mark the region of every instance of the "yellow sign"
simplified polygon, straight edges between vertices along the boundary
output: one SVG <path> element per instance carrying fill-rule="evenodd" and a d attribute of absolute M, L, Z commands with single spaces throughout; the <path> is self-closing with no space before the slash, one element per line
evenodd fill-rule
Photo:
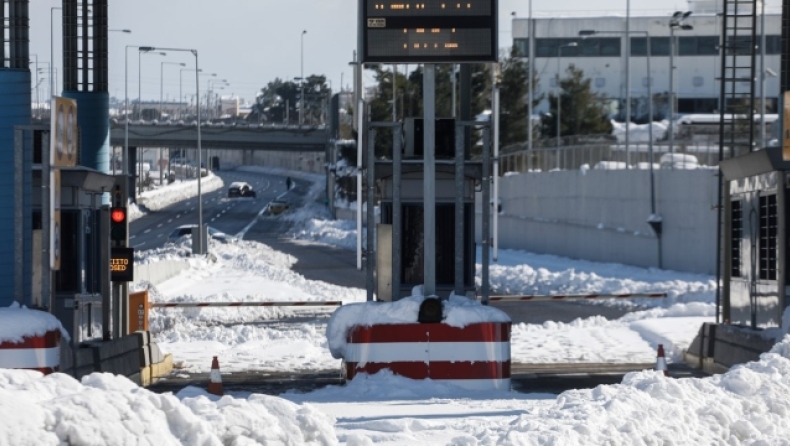
<path fill-rule="evenodd" d="M 782 129 L 783 135 L 783 160 L 790 161 L 790 91 L 784 93 L 783 121 L 783 125 Z"/>
<path fill-rule="evenodd" d="M 78 143 L 77 104 L 75 100 L 59 97 L 54 97 L 52 106 L 53 115 L 51 121 L 51 133 L 50 162 L 53 167 L 72 167 L 77 165 Z"/>

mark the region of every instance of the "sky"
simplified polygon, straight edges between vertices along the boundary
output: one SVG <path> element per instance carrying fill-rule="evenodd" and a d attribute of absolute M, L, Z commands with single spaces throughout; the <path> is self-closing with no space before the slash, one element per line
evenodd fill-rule
<path fill-rule="evenodd" d="M 59 373 L 46 376 L 30 371 L 0 369 L 0 445 L 101 445 L 105 444 L 208 445 L 234 444 L 345 445 L 351 446 L 419 444 L 465 446 L 489 445 L 690 444 L 773 445 L 790 444 L 790 337 L 775 330 L 776 347 L 758 361 L 737 366 L 726 373 L 705 378 L 672 378 L 653 370 L 628 373 L 620 383 L 560 393 L 465 390 L 445 382 L 408 380 L 384 371 L 374 375 L 361 374 L 343 386 L 332 386 L 306 393 L 290 391 L 274 396 L 234 392 L 215 397 L 198 385 L 175 393 L 155 394 L 115 375 L 95 373 L 78 380 Z M 209 371 L 212 356 L 218 356 L 221 374 L 248 371 L 337 370 L 341 360 L 332 354 L 342 350 L 342 329 L 350 318 L 336 315 L 357 313 L 366 306 L 364 291 L 309 280 L 291 271 L 292 257 L 252 241 L 210 245 L 216 263 L 189 256 L 189 239 L 173 245 L 136 253 L 136 263 L 154 263 L 163 259 L 190 262 L 190 270 L 157 286 L 134 282 L 132 289 L 148 289 L 154 302 L 294 300 L 342 300 L 345 305 L 330 318 L 333 309 L 317 310 L 318 318 L 288 322 L 288 317 L 304 314 L 290 307 L 256 308 L 154 309 L 151 315 L 151 331 L 161 350 L 173 354 L 179 375 Z M 567 323 L 517 324 L 512 327 L 511 358 L 514 363 L 655 363 L 657 345 L 663 343 L 670 363 L 678 361 L 702 323 L 714 321 L 714 278 L 708 276 L 574 260 L 505 249 L 491 272 L 493 290 L 533 290 L 539 294 L 559 289 L 567 293 L 664 291 L 669 297 L 646 302 L 646 307 L 615 320 L 593 317 Z M 342 240 L 355 237 L 351 224 L 321 220 L 311 209 L 296 210 L 287 218 L 308 222 L 290 234 L 310 242 L 347 246 Z M 16 307 L 0 309 L 0 341 L 51 327 L 51 320 L 30 324 L 31 310 Z M 374 316 L 379 324 L 416 317 L 414 305 L 395 307 L 390 317 Z M 165 188 L 148 197 L 150 203 L 171 201 Z M 303 176 L 317 180 L 309 195 L 320 194 L 320 176 Z M 623 305 L 627 303 L 602 300 L 589 305 Z M 172 194 L 184 194 L 184 187 L 173 187 Z M 26 315 L 26 324 L 10 324 Z M 470 301 L 467 308 L 474 312 L 476 303 Z"/>
<path fill-rule="evenodd" d="M 356 2 L 352 0 L 228 0 L 223 2 L 204 0 L 114 0 L 109 2 L 109 29 L 131 29 L 131 34 L 109 32 L 109 95 L 123 99 L 128 84 L 130 98 L 138 97 L 138 63 L 134 48 L 129 51 L 128 83 L 125 79 L 125 54 L 127 45 L 198 49 L 199 66 L 207 76 L 201 76 L 201 92 L 209 87 L 208 80 L 226 80 L 230 85 L 212 81 L 212 89 L 223 96 L 232 94 L 252 101 L 260 89 L 276 77 L 287 79 L 300 76 L 303 62 L 305 75 L 326 74 L 336 92 L 342 83 L 347 89 L 352 83 L 351 63 L 356 44 Z M 161 85 L 166 99 L 178 97 L 182 86 L 185 95 L 195 89 L 192 75 L 175 64 L 184 63 L 192 69 L 196 60 L 188 53 L 169 52 L 165 57 L 154 53 L 142 56 L 141 89 L 143 100 L 159 101 Z M 60 0 L 35 0 L 30 2 L 31 54 L 38 56 L 39 68 L 46 70 L 53 49 L 57 68 L 62 65 L 60 11 L 54 10 L 55 46 L 51 46 L 51 7 L 60 7 Z M 533 0 L 534 16 L 582 15 L 615 13 L 624 15 L 627 0 L 599 0 L 592 2 L 581 0 Z M 528 0 L 499 0 L 499 47 L 509 47 L 511 43 L 511 11 L 521 18 L 528 15 Z M 656 1 L 646 0 L 630 0 L 633 14 L 668 14 L 677 9 L 688 9 L 688 2 L 681 0 Z M 302 30 L 306 32 L 302 59 Z M 766 5 L 779 4 L 779 0 L 770 0 Z"/>

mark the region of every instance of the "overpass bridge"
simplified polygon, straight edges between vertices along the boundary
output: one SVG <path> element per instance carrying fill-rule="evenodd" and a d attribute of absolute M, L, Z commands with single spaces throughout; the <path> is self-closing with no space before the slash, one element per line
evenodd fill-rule
<path fill-rule="evenodd" d="M 311 152 L 325 152 L 327 145 L 329 132 L 326 126 L 292 126 L 264 124 L 266 125 L 213 124 L 201 124 L 201 146 L 206 149 L 228 149 L 245 150 Z M 128 131 L 129 147 L 146 148 L 197 148 L 197 124 L 161 124 L 130 122 Z M 116 147 L 125 146 L 125 122 L 110 121 L 110 145 Z"/>

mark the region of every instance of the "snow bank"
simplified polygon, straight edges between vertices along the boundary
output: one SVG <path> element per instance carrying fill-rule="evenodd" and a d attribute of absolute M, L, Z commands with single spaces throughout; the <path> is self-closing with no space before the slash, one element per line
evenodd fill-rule
<path fill-rule="evenodd" d="M 197 196 L 197 179 L 178 182 L 157 189 L 143 192 L 138 199 L 139 206 L 134 204 L 130 204 L 129 209 L 129 222 L 145 215 L 145 211 L 141 207 L 153 211 L 157 211 L 180 201 Z M 208 176 L 201 179 L 201 193 L 204 194 L 212 192 L 222 188 L 225 185 L 221 178 L 209 172 Z"/>
<path fill-rule="evenodd" d="M 338 441 L 333 426 L 335 420 L 307 405 L 298 405 L 280 398 L 254 394 L 245 399 L 238 399 L 228 396 L 218 398 L 194 388 L 186 389 L 177 397 L 169 393 L 160 395 L 139 387 L 124 377 L 97 373 L 84 377 L 80 383 L 68 375 L 59 373 L 43 376 L 39 372 L 0 370 L 0 444 L 20 446 L 76 444 L 83 445 L 136 444 L 219 446 L 241 444 L 336 445 Z"/>

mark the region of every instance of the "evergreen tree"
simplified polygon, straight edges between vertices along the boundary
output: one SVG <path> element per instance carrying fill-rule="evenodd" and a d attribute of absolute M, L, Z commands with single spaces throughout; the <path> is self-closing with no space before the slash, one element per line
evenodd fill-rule
<path fill-rule="evenodd" d="M 502 146 L 521 143 L 527 140 L 529 125 L 527 113 L 529 67 L 527 62 L 519 55 L 516 47 L 512 47 L 509 56 L 502 60 L 501 78 L 499 83 L 500 95 L 500 140 Z M 533 72 L 533 91 L 536 91 L 537 79 Z M 533 98 L 533 107 L 539 103 L 541 97 Z"/>
<path fill-rule="evenodd" d="M 585 78 L 582 70 L 570 65 L 566 72 L 568 77 L 560 79 L 561 99 L 561 130 L 562 136 L 583 135 L 610 134 L 613 126 L 608 118 L 603 96 L 592 91 L 590 78 Z M 555 137 L 557 133 L 557 96 L 553 93 L 548 94 L 550 113 L 542 118 L 543 137 L 550 138 Z"/>

